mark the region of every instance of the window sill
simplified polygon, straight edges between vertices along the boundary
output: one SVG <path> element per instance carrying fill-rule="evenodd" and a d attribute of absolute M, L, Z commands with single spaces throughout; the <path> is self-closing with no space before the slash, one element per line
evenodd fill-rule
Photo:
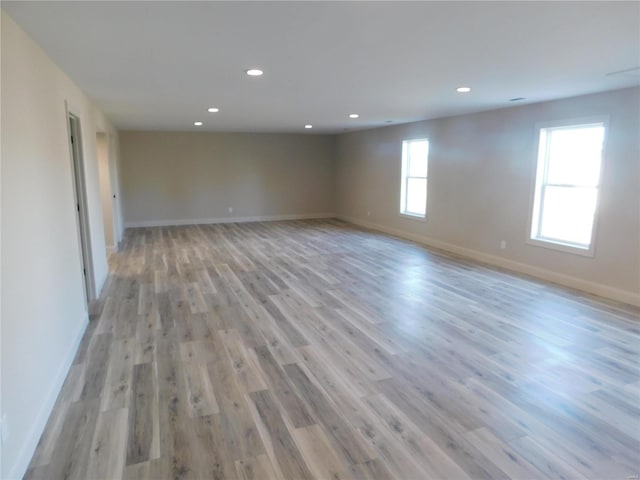
<path fill-rule="evenodd" d="M 558 241 L 530 238 L 525 242 L 534 246 L 545 248 L 562 252 L 592 258 L 594 257 L 594 250 L 592 245 L 589 249 L 578 247 Z"/>
<path fill-rule="evenodd" d="M 426 214 L 425 216 L 415 215 L 413 214 L 400 212 L 399 215 L 402 217 L 413 220 L 424 222 L 426 222 Z"/>

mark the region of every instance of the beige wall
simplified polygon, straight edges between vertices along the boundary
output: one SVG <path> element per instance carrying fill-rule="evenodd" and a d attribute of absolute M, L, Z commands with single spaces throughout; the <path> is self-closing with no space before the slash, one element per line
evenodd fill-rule
<path fill-rule="evenodd" d="M 100 194 L 102 206 L 103 222 L 105 241 L 107 251 L 114 251 L 116 243 L 114 233 L 114 223 L 112 199 L 111 174 L 109 136 L 105 133 L 99 132 L 96 139 L 97 145 L 97 158 L 99 169 L 99 174 Z"/>
<path fill-rule="evenodd" d="M 269 217 L 324 215 L 334 213 L 334 140 L 331 136 L 283 134 L 135 132 L 122 132 L 120 136 L 123 176 L 124 214 L 126 225 L 173 224 Z"/>
<path fill-rule="evenodd" d="M 637 303 L 640 290 L 640 171 L 639 113 L 640 89 L 635 88 L 544 103 L 339 135 L 337 141 L 337 174 L 338 214 L 344 218 L 503 266 L 597 293 Z M 601 180 L 602 184 L 594 256 L 590 258 L 534 246 L 526 243 L 530 205 L 537 157 L 536 122 L 609 114 L 610 123 Z M 430 142 L 427 221 L 417 221 L 399 216 L 401 153 L 402 139 L 428 137 Z M 498 248 L 502 239 L 507 241 L 507 249 Z"/>
<path fill-rule="evenodd" d="M 72 360 L 88 318 L 85 306 L 73 191 L 65 102 L 81 122 L 95 282 L 99 290 L 108 274 L 103 229 L 96 154 L 96 131 L 102 131 L 117 136 L 113 128 L 83 93 L 3 11 L 1 17 L 1 152 L 2 164 L 1 187 L 2 240 L 1 297 L 1 413 L 7 417 L 9 438 L 2 446 L 1 478 L 21 477 L 29 461 Z"/>

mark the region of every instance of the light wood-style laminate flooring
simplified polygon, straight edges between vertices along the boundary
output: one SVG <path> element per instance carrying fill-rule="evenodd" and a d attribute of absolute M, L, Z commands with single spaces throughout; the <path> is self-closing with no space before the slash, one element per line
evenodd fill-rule
<path fill-rule="evenodd" d="M 111 258 L 111 274 L 27 474 L 28 479 L 317 479 L 629 479 L 640 474 L 640 327 L 638 311 L 427 249 L 412 243 L 331 220 L 147 228 L 128 230 L 120 252 Z"/>

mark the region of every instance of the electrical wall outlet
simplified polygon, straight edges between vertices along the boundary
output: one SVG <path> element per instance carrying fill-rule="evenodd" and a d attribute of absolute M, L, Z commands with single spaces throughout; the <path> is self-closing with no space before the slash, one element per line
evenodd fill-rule
<path fill-rule="evenodd" d="M 371 212 L 369 211 L 367 211 L 367 217 L 370 217 Z"/>
<path fill-rule="evenodd" d="M 229 207 L 228 210 L 229 213 L 232 213 L 233 212 L 233 208 L 231 207 Z"/>
<path fill-rule="evenodd" d="M 500 243 L 500 248 L 502 249 L 506 249 L 506 240 L 501 240 Z"/>

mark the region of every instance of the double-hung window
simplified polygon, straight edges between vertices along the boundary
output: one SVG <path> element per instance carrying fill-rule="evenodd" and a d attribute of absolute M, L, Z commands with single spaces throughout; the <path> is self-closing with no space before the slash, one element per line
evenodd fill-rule
<path fill-rule="evenodd" d="M 400 214 L 420 218 L 425 218 L 426 214 L 427 198 L 427 183 L 428 163 L 429 143 L 427 139 L 403 140 L 402 159 L 401 185 Z"/>
<path fill-rule="evenodd" d="M 568 251 L 589 255 L 593 255 L 593 245 L 605 129 L 605 120 L 571 125 L 557 125 L 540 128 L 538 158 L 530 235 L 530 242 Z"/>

